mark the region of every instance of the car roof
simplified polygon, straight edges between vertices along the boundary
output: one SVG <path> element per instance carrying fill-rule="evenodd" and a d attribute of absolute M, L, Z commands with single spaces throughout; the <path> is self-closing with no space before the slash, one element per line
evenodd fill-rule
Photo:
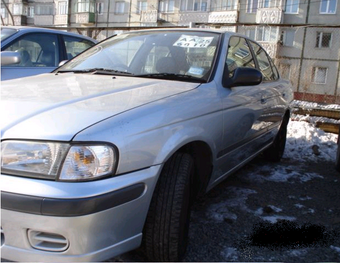
<path fill-rule="evenodd" d="M 201 28 L 153 28 L 149 29 L 143 29 L 139 30 L 129 31 L 123 32 L 126 33 L 130 32 L 151 31 L 179 31 L 204 32 L 220 33 L 229 33 L 236 34 L 233 32 L 231 32 L 224 29 L 219 29 Z"/>
<path fill-rule="evenodd" d="M 130 31 L 126 31 L 121 34 L 129 33 L 148 32 L 159 32 L 164 31 L 183 32 L 206 32 L 213 33 L 222 34 L 228 37 L 235 36 L 240 36 L 245 38 L 249 38 L 247 36 L 235 32 L 229 31 L 225 29 L 219 29 L 201 28 L 153 28 L 149 29 L 143 29 Z"/>
<path fill-rule="evenodd" d="M 97 43 L 97 41 L 87 36 L 81 35 L 76 33 L 68 32 L 60 30 L 47 28 L 36 27 L 22 26 L 3 26 L 0 28 L 4 28 L 13 29 L 22 32 L 37 32 L 35 33 L 41 32 L 50 33 L 61 34 L 70 36 L 79 37 L 86 39 L 94 43 Z"/>

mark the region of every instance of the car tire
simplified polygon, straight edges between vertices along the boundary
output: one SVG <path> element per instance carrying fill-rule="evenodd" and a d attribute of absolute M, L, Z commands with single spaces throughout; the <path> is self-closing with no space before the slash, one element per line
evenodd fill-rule
<path fill-rule="evenodd" d="M 144 250 L 149 261 L 163 261 L 174 262 L 178 261 L 184 256 L 188 241 L 188 234 L 190 218 L 190 208 L 191 204 L 190 191 L 190 184 L 193 172 L 193 159 L 189 154 L 183 153 L 176 153 L 166 162 L 158 180 L 150 206 L 144 229 L 143 242 Z"/>
<path fill-rule="evenodd" d="M 272 145 L 263 152 L 265 159 L 272 162 L 279 162 L 281 159 L 283 155 L 285 147 L 287 134 L 287 127 L 289 119 L 290 118 L 285 118 L 283 121 L 277 134 Z"/>
<path fill-rule="evenodd" d="M 340 129 L 339 127 L 338 137 L 337 146 L 337 150 L 336 159 L 335 166 L 336 170 L 340 172 Z"/>

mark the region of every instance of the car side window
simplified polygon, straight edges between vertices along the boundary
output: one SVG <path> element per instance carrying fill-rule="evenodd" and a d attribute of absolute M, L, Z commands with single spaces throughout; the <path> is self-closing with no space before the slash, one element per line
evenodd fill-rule
<path fill-rule="evenodd" d="M 94 43 L 90 41 L 83 39 L 75 37 L 69 36 L 63 36 L 63 39 L 64 41 L 68 60 L 73 58 L 75 56 L 94 45 Z"/>
<path fill-rule="evenodd" d="M 9 51 L 13 51 L 20 52 L 21 56 L 21 62 L 18 64 L 9 65 L 15 67 L 56 67 L 59 62 L 59 54 L 58 39 L 56 35 L 50 34 L 44 34 L 36 33 L 34 34 L 29 34 L 25 35 L 17 40 L 4 50 Z"/>
<path fill-rule="evenodd" d="M 274 65 L 270 58 L 268 56 L 264 49 L 257 44 L 251 41 L 250 42 L 253 49 L 257 60 L 259 65 L 260 70 L 263 76 L 263 80 L 266 81 L 273 81 L 278 79 L 278 75 L 277 71 L 273 71 L 272 65 L 273 66 Z"/>
<path fill-rule="evenodd" d="M 229 41 L 227 58 L 226 61 L 226 66 L 228 67 L 228 71 L 229 77 L 233 77 L 235 70 L 239 67 L 243 67 L 256 68 L 253 57 L 247 42 L 245 38 L 239 37 L 231 37 Z"/>

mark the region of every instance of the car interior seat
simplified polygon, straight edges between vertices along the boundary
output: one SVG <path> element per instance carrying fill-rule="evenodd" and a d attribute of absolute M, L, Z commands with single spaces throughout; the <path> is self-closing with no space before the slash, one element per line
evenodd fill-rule
<path fill-rule="evenodd" d="M 42 62 L 45 66 L 49 67 L 53 67 L 57 66 L 55 64 L 55 53 L 52 51 L 43 51 L 43 53 L 41 59 L 41 64 Z"/>
<path fill-rule="evenodd" d="M 21 60 L 18 66 L 26 67 L 33 66 L 29 52 L 26 50 L 20 50 Z"/>
<path fill-rule="evenodd" d="M 170 52 L 171 52 L 172 57 L 173 57 L 175 62 L 178 69 L 178 73 L 180 73 L 184 74 L 189 70 L 190 66 L 188 62 L 188 57 L 186 53 L 184 48 L 180 47 L 173 47 Z"/>
<path fill-rule="evenodd" d="M 179 69 L 176 64 L 174 59 L 171 57 L 163 57 L 159 59 L 156 64 L 156 71 L 160 73 L 175 73 L 175 74 L 179 72 Z"/>

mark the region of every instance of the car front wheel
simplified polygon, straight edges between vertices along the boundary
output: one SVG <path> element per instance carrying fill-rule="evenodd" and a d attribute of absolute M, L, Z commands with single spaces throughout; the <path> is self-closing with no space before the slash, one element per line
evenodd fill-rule
<path fill-rule="evenodd" d="M 156 186 L 155 191 L 150 206 L 146 222 L 144 227 L 143 244 L 148 259 L 152 261 L 163 261 L 174 262 L 178 261 L 183 257 L 187 247 L 190 213 L 190 180 L 193 173 L 193 159 L 189 154 L 183 153 L 175 153 L 165 164 Z"/>

